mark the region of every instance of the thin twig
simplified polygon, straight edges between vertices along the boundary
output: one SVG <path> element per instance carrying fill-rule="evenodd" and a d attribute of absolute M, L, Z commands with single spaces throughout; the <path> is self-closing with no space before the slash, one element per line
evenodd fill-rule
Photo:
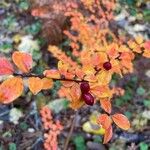
<path fill-rule="evenodd" d="M 70 139 L 74 129 L 76 121 L 76 117 L 77 117 L 78 112 L 77 110 L 72 121 L 71 126 L 69 133 L 65 142 L 64 149 L 65 150 L 67 150 Z"/>
<path fill-rule="evenodd" d="M 74 79 L 60 78 L 50 78 L 43 75 L 29 74 L 24 73 L 22 74 L 15 73 L 12 75 L 17 76 L 19 76 L 23 78 L 32 77 L 46 78 L 47 78 L 57 81 L 57 80 L 60 81 L 68 81 L 79 82 L 77 83 L 82 82 L 89 82 L 86 80 L 78 80 Z"/>

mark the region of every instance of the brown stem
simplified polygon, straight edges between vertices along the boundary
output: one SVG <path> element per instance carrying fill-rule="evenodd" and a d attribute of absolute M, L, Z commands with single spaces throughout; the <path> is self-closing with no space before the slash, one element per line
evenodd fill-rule
<path fill-rule="evenodd" d="M 77 115 L 78 113 L 78 112 L 77 110 L 72 121 L 71 126 L 69 133 L 65 142 L 64 149 L 65 150 L 67 150 L 68 149 L 68 145 L 72 134 L 74 129 L 75 124 Z"/>
<path fill-rule="evenodd" d="M 21 74 L 15 73 L 12 75 L 17 76 L 19 76 L 23 78 L 29 77 L 33 77 L 46 78 L 52 79 L 56 81 L 71 81 L 79 83 L 82 82 L 87 82 L 89 81 L 83 80 L 77 80 L 73 79 L 59 78 L 50 78 L 43 75 L 30 74 L 26 73 L 28 74 L 25 73 Z"/>

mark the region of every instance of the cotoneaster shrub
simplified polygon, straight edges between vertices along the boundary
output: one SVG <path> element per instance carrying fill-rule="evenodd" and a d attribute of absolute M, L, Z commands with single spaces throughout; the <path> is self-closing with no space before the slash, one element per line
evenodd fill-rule
<path fill-rule="evenodd" d="M 10 75 L 10 77 L 0 84 L 0 103 L 7 104 L 12 102 L 22 94 L 24 87 L 24 82 L 27 82 L 31 92 L 35 95 L 42 90 L 48 90 L 53 87 L 53 83 L 57 80 L 61 81 L 62 85 L 58 93 L 60 97 L 66 97 L 70 102 L 70 107 L 75 110 L 79 109 L 84 105 L 93 106 L 97 100 L 100 104 L 100 107 L 106 112 L 97 118 L 97 123 L 105 129 L 105 133 L 103 143 L 108 143 L 113 134 L 112 124 L 115 123 L 116 125 L 124 130 L 128 130 L 130 127 L 130 122 L 125 115 L 118 113 L 112 113 L 113 106 L 111 104 L 111 100 L 114 94 L 117 94 L 115 89 L 110 87 L 110 83 L 114 74 L 118 74 L 122 78 L 125 74 L 134 72 L 133 62 L 137 53 L 142 55 L 145 57 L 150 58 L 150 41 L 144 41 L 141 36 L 136 37 L 127 41 L 127 37 L 120 37 L 117 33 L 113 33 L 108 26 L 113 19 L 113 11 L 115 8 L 115 0 L 82 0 L 80 1 L 64 1 L 66 5 L 64 5 L 63 1 L 60 3 L 55 3 L 51 6 L 55 12 L 63 14 L 63 17 L 70 20 L 70 25 L 67 30 L 63 31 L 69 41 L 68 48 L 73 52 L 69 56 L 65 53 L 65 49 L 61 49 L 55 45 L 49 45 L 48 50 L 58 61 L 57 69 L 53 69 L 45 70 L 42 75 L 32 73 L 32 56 L 29 54 L 16 51 L 12 54 L 12 63 L 5 57 L 0 57 L 0 75 Z M 32 15 L 43 17 L 45 12 L 43 8 L 37 8 L 32 11 Z M 55 21 L 55 17 L 50 19 Z M 46 12 L 52 12 L 47 9 Z M 54 137 L 58 137 L 56 133 Z M 54 141 L 55 145 L 58 142 Z M 44 108 L 41 112 L 45 111 Z"/>

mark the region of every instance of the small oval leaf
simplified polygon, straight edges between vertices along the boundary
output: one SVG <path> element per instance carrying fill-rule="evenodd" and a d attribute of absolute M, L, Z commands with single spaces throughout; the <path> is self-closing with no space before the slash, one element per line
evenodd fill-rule
<path fill-rule="evenodd" d="M 43 83 L 42 89 L 47 90 L 47 89 L 51 89 L 53 86 L 53 80 L 52 79 L 44 78 L 42 80 L 42 85 Z"/>
<path fill-rule="evenodd" d="M 110 115 L 111 111 L 112 108 L 111 103 L 109 99 L 102 98 L 104 99 L 100 99 L 100 103 L 102 108 L 103 109 L 108 113 L 109 113 Z"/>
<path fill-rule="evenodd" d="M 35 95 L 42 90 L 43 85 L 42 81 L 43 80 L 38 77 L 30 77 L 28 80 L 28 85 L 31 92 Z"/>
<path fill-rule="evenodd" d="M 104 144 L 108 143 L 112 137 L 113 133 L 112 126 L 110 126 L 106 131 L 105 129 L 105 133 L 103 143 Z"/>
<path fill-rule="evenodd" d="M 116 114 L 112 115 L 112 118 L 115 124 L 122 129 L 127 130 L 130 128 L 130 123 L 127 117 L 122 114 Z"/>
<path fill-rule="evenodd" d="M 46 76 L 48 78 L 54 78 L 59 79 L 60 78 L 60 74 L 58 70 L 54 69 L 49 69 L 51 70 L 45 70 L 43 74 L 45 75 L 43 76 Z"/>
<path fill-rule="evenodd" d="M 15 64 L 21 71 L 25 73 L 29 72 L 32 67 L 32 61 L 33 63 L 32 56 L 31 55 L 26 53 L 15 51 L 12 56 L 12 59 Z"/>
<path fill-rule="evenodd" d="M 0 60 L 0 75 L 9 75 L 13 74 L 14 70 L 12 65 L 5 57 L 1 57 Z"/>
<path fill-rule="evenodd" d="M 98 118 L 97 122 L 98 122 L 99 125 L 103 125 L 101 126 L 106 130 L 111 126 L 112 122 L 111 118 L 106 114 L 101 114 Z"/>
<path fill-rule="evenodd" d="M 16 99 L 22 94 L 23 90 L 23 79 L 18 77 L 12 77 L 14 78 L 10 78 L 4 81 L 0 86 L 0 102 L 1 102 L 5 104 L 6 104 L 10 103 Z"/>

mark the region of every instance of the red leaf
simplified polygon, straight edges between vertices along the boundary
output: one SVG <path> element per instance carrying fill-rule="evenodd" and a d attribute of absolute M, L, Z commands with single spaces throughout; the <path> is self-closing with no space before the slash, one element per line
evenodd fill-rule
<path fill-rule="evenodd" d="M 130 123 L 127 117 L 122 114 L 116 114 L 112 115 L 112 118 L 116 125 L 122 129 L 127 130 L 130 128 Z"/>
<path fill-rule="evenodd" d="M 103 143 L 104 144 L 108 143 L 112 137 L 113 134 L 112 127 L 111 125 L 106 131 L 105 129 L 105 133 Z"/>
<path fill-rule="evenodd" d="M 9 75 L 13 74 L 14 70 L 12 65 L 5 57 L 1 57 L 0 60 L 0 75 Z"/>
<path fill-rule="evenodd" d="M 111 113 L 111 109 L 112 109 L 111 103 L 109 99 L 100 99 L 100 102 L 101 106 L 106 112 L 110 114 Z"/>
<path fill-rule="evenodd" d="M 26 53 L 15 51 L 12 56 L 13 61 L 18 68 L 23 72 L 25 73 L 29 72 L 32 67 L 32 61 L 33 63 L 31 55 Z"/>
<path fill-rule="evenodd" d="M 106 131 L 111 125 L 112 121 L 110 117 L 106 114 L 101 114 L 103 115 L 100 115 L 97 121 L 99 125 L 103 125 L 102 126 Z"/>
<path fill-rule="evenodd" d="M 144 44 L 145 49 L 150 49 L 150 39 L 148 42 L 147 40 Z"/>

